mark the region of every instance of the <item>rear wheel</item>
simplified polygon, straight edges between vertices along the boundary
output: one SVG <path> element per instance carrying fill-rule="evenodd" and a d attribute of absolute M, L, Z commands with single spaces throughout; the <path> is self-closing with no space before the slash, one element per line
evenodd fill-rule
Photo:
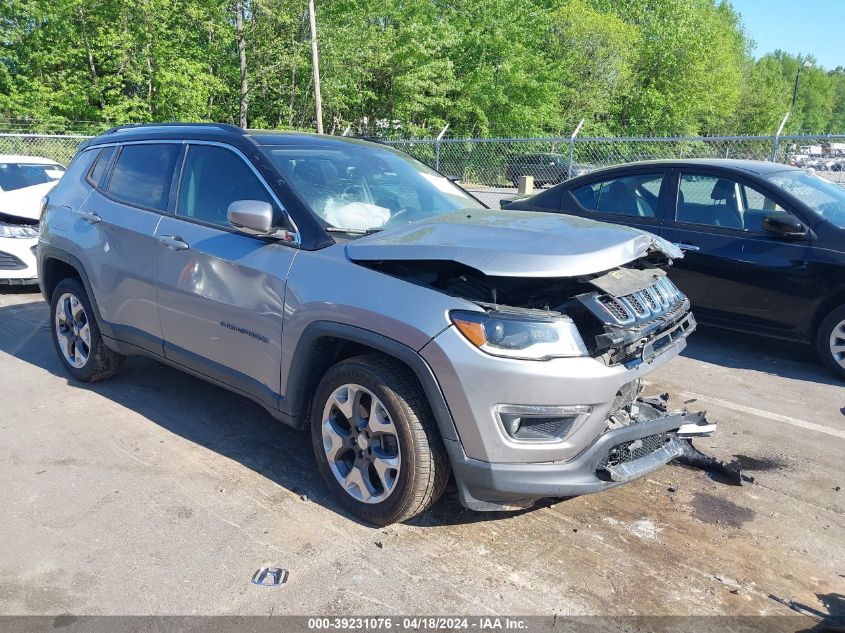
<path fill-rule="evenodd" d="M 822 361 L 835 373 L 841 378 L 845 379 L 845 306 L 840 306 L 832 311 L 822 322 L 818 330 L 816 343 L 817 351 Z"/>
<path fill-rule="evenodd" d="M 327 485 L 350 511 L 369 522 L 384 525 L 408 519 L 427 510 L 441 495 L 447 482 L 450 470 L 444 447 L 428 404 L 417 381 L 403 365 L 379 354 L 371 354 L 344 360 L 328 370 L 317 388 L 311 414 L 312 443 L 319 469 Z"/>
<path fill-rule="evenodd" d="M 52 296 L 51 307 L 52 336 L 54 345 L 60 360 L 66 369 L 74 378 L 83 382 L 96 382 L 110 377 L 118 371 L 124 361 L 125 357 L 107 348 L 102 339 L 90 302 L 82 285 L 76 279 L 64 279 L 56 287 Z"/>

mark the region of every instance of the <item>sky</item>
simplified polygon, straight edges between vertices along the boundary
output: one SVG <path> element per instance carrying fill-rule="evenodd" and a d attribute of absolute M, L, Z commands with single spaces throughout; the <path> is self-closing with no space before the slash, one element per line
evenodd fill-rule
<path fill-rule="evenodd" d="M 812 54 L 827 71 L 845 64 L 845 40 L 842 35 L 845 24 L 845 0 L 730 0 L 731 5 L 742 15 L 746 31 L 756 43 L 755 57 L 759 57 L 780 48 L 791 54 Z"/>

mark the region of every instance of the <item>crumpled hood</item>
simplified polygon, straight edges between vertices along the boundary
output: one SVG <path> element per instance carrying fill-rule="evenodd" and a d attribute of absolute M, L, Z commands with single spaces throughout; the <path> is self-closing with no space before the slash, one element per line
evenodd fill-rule
<path fill-rule="evenodd" d="M 5 192 L 0 192 L 0 213 L 36 221 L 40 218 L 41 203 L 42 198 L 49 193 L 58 181 L 54 181 Z"/>
<path fill-rule="evenodd" d="M 672 259 L 683 257 L 681 251 L 666 240 L 640 230 L 561 214 L 520 211 L 478 210 L 473 209 L 413 223 L 360 238 L 347 244 L 347 254 L 352 261 L 415 260 L 441 260 L 458 262 L 490 276 L 521 277 L 571 277 L 602 272 L 637 259 L 653 249 L 660 250 Z"/>

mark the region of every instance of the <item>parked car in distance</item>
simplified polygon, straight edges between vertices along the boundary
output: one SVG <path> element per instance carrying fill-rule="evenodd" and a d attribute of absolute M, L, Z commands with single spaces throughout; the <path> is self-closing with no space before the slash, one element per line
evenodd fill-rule
<path fill-rule="evenodd" d="M 505 164 L 505 176 L 517 188 L 520 176 L 532 176 L 537 187 L 560 183 L 568 179 L 569 159 L 567 155 L 552 153 L 533 153 L 529 154 L 513 154 Z M 577 176 L 587 172 L 589 168 L 583 165 L 574 164 L 572 170 L 572 177 Z"/>
<path fill-rule="evenodd" d="M 38 226 L 42 199 L 63 175 L 66 168 L 52 160 L 34 156 L 16 155 L 0 155 L 0 285 L 24 285 L 37 283 L 35 248 L 38 240 Z"/>
<path fill-rule="evenodd" d="M 690 298 L 697 318 L 702 322 L 751 334 L 812 343 L 825 364 L 841 377 L 845 377 L 845 189 L 821 177 L 798 168 L 767 162 L 716 159 L 634 163 L 600 170 L 512 204 L 505 208 L 564 213 L 638 228 L 663 237 L 685 251 L 684 259 L 676 261 L 670 273 L 671 280 Z"/>
<path fill-rule="evenodd" d="M 642 378 L 677 355 L 695 326 L 687 301 L 662 270 L 680 252 L 664 240 L 630 229 L 552 214 L 492 211 L 441 175 L 396 149 L 354 139 L 293 133 L 246 132 L 232 126 L 172 124 L 117 128 L 84 144 L 46 204 L 38 251 L 41 288 L 50 305 L 53 344 L 66 371 L 80 381 L 99 381 L 116 373 L 126 355 L 145 354 L 253 399 L 286 424 L 310 430 L 315 457 L 325 482 L 351 512 L 380 525 L 403 520 L 427 509 L 443 491 L 452 471 L 463 504 L 478 511 L 530 506 L 536 499 L 597 492 L 646 474 L 682 453 L 683 438 L 712 431 L 697 414 L 678 413 L 639 399 Z"/>

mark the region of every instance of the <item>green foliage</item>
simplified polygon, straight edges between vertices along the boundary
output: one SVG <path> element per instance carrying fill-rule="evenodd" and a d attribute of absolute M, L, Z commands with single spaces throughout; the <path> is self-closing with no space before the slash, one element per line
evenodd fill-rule
<path fill-rule="evenodd" d="M 801 66 L 808 60 L 777 51 L 755 61 L 739 15 L 723 0 L 317 0 L 324 120 L 327 132 L 428 137 L 449 123 L 452 136 L 568 135 L 583 117 L 586 135 L 705 134 L 732 133 L 772 134 L 791 105 L 795 75 L 802 68 L 797 99 L 786 132 L 845 132 L 845 73 Z M 25 122 L 42 131 L 97 131 L 113 123 L 178 120 L 238 122 L 241 95 L 235 0 L 6 0 L 0 4 L 0 117 Z M 247 60 L 248 121 L 251 127 L 313 129 L 315 124 L 307 0 L 243 0 L 243 39 Z"/>

